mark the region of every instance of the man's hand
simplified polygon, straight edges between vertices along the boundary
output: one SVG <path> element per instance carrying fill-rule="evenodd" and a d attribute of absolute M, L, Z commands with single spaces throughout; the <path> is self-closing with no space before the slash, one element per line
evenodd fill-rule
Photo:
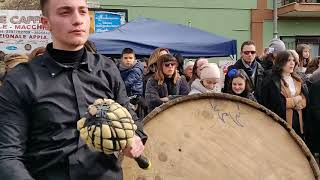
<path fill-rule="evenodd" d="M 135 158 L 140 156 L 143 152 L 145 147 L 142 142 L 139 136 L 135 135 L 133 138 L 133 142 L 131 146 L 132 147 L 128 147 L 122 151 L 124 155 L 131 158 Z"/>

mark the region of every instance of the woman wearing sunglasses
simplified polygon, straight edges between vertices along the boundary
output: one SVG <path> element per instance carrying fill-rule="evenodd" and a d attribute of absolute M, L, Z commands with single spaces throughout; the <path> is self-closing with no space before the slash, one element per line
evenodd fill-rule
<path fill-rule="evenodd" d="M 169 54 L 165 54 L 160 56 L 157 62 L 157 69 L 155 75 L 149 78 L 146 87 L 145 95 L 148 106 L 148 111 L 151 112 L 155 108 L 166 102 L 167 102 L 175 97 L 183 95 L 188 95 L 190 90 L 187 81 L 179 76 L 177 69 L 178 62 L 173 56 Z"/>

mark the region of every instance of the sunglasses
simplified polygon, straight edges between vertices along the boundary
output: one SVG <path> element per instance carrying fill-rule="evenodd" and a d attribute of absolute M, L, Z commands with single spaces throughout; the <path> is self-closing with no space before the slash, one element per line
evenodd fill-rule
<path fill-rule="evenodd" d="M 167 67 L 172 66 L 176 66 L 176 63 L 164 63 L 164 66 Z"/>
<path fill-rule="evenodd" d="M 256 54 L 256 51 L 244 51 L 242 52 L 246 55 L 252 54 Z"/>

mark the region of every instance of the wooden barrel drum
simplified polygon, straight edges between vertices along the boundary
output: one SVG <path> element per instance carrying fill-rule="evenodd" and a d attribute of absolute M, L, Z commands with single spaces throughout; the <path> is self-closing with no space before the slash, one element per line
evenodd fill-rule
<path fill-rule="evenodd" d="M 152 166 L 150 170 L 140 170 L 133 160 L 125 158 L 122 163 L 125 180 L 239 180 L 303 180 L 318 179 L 320 175 L 319 168 L 315 160 L 304 143 L 284 121 L 275 114 L 258 104 L 242 98 L 226 94 L 197 94 L 176 99 L 157 108 L 144 119 L 145 125 L 144 129 L 149 137 L 144 154 L 151 160 Z"/>

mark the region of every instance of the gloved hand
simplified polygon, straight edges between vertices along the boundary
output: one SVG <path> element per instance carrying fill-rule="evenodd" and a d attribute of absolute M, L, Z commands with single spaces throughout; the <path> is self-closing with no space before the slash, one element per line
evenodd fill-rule
<path fill-rule="evenodd" d="M 86 143 L 89 147 L 95 150 L 103 152 L 106 154 L 110 154 L 124 149 L 132 144 L 134 135 L 137 128 L 132 119 L 131 115 L 126 108 L 123 107 L 119 104 L 110 99 L 97 99 L 94 104 L 89 106 L 87 114 L 77 122 L 77 128 L 80 132 L 80 136 Z"/>

